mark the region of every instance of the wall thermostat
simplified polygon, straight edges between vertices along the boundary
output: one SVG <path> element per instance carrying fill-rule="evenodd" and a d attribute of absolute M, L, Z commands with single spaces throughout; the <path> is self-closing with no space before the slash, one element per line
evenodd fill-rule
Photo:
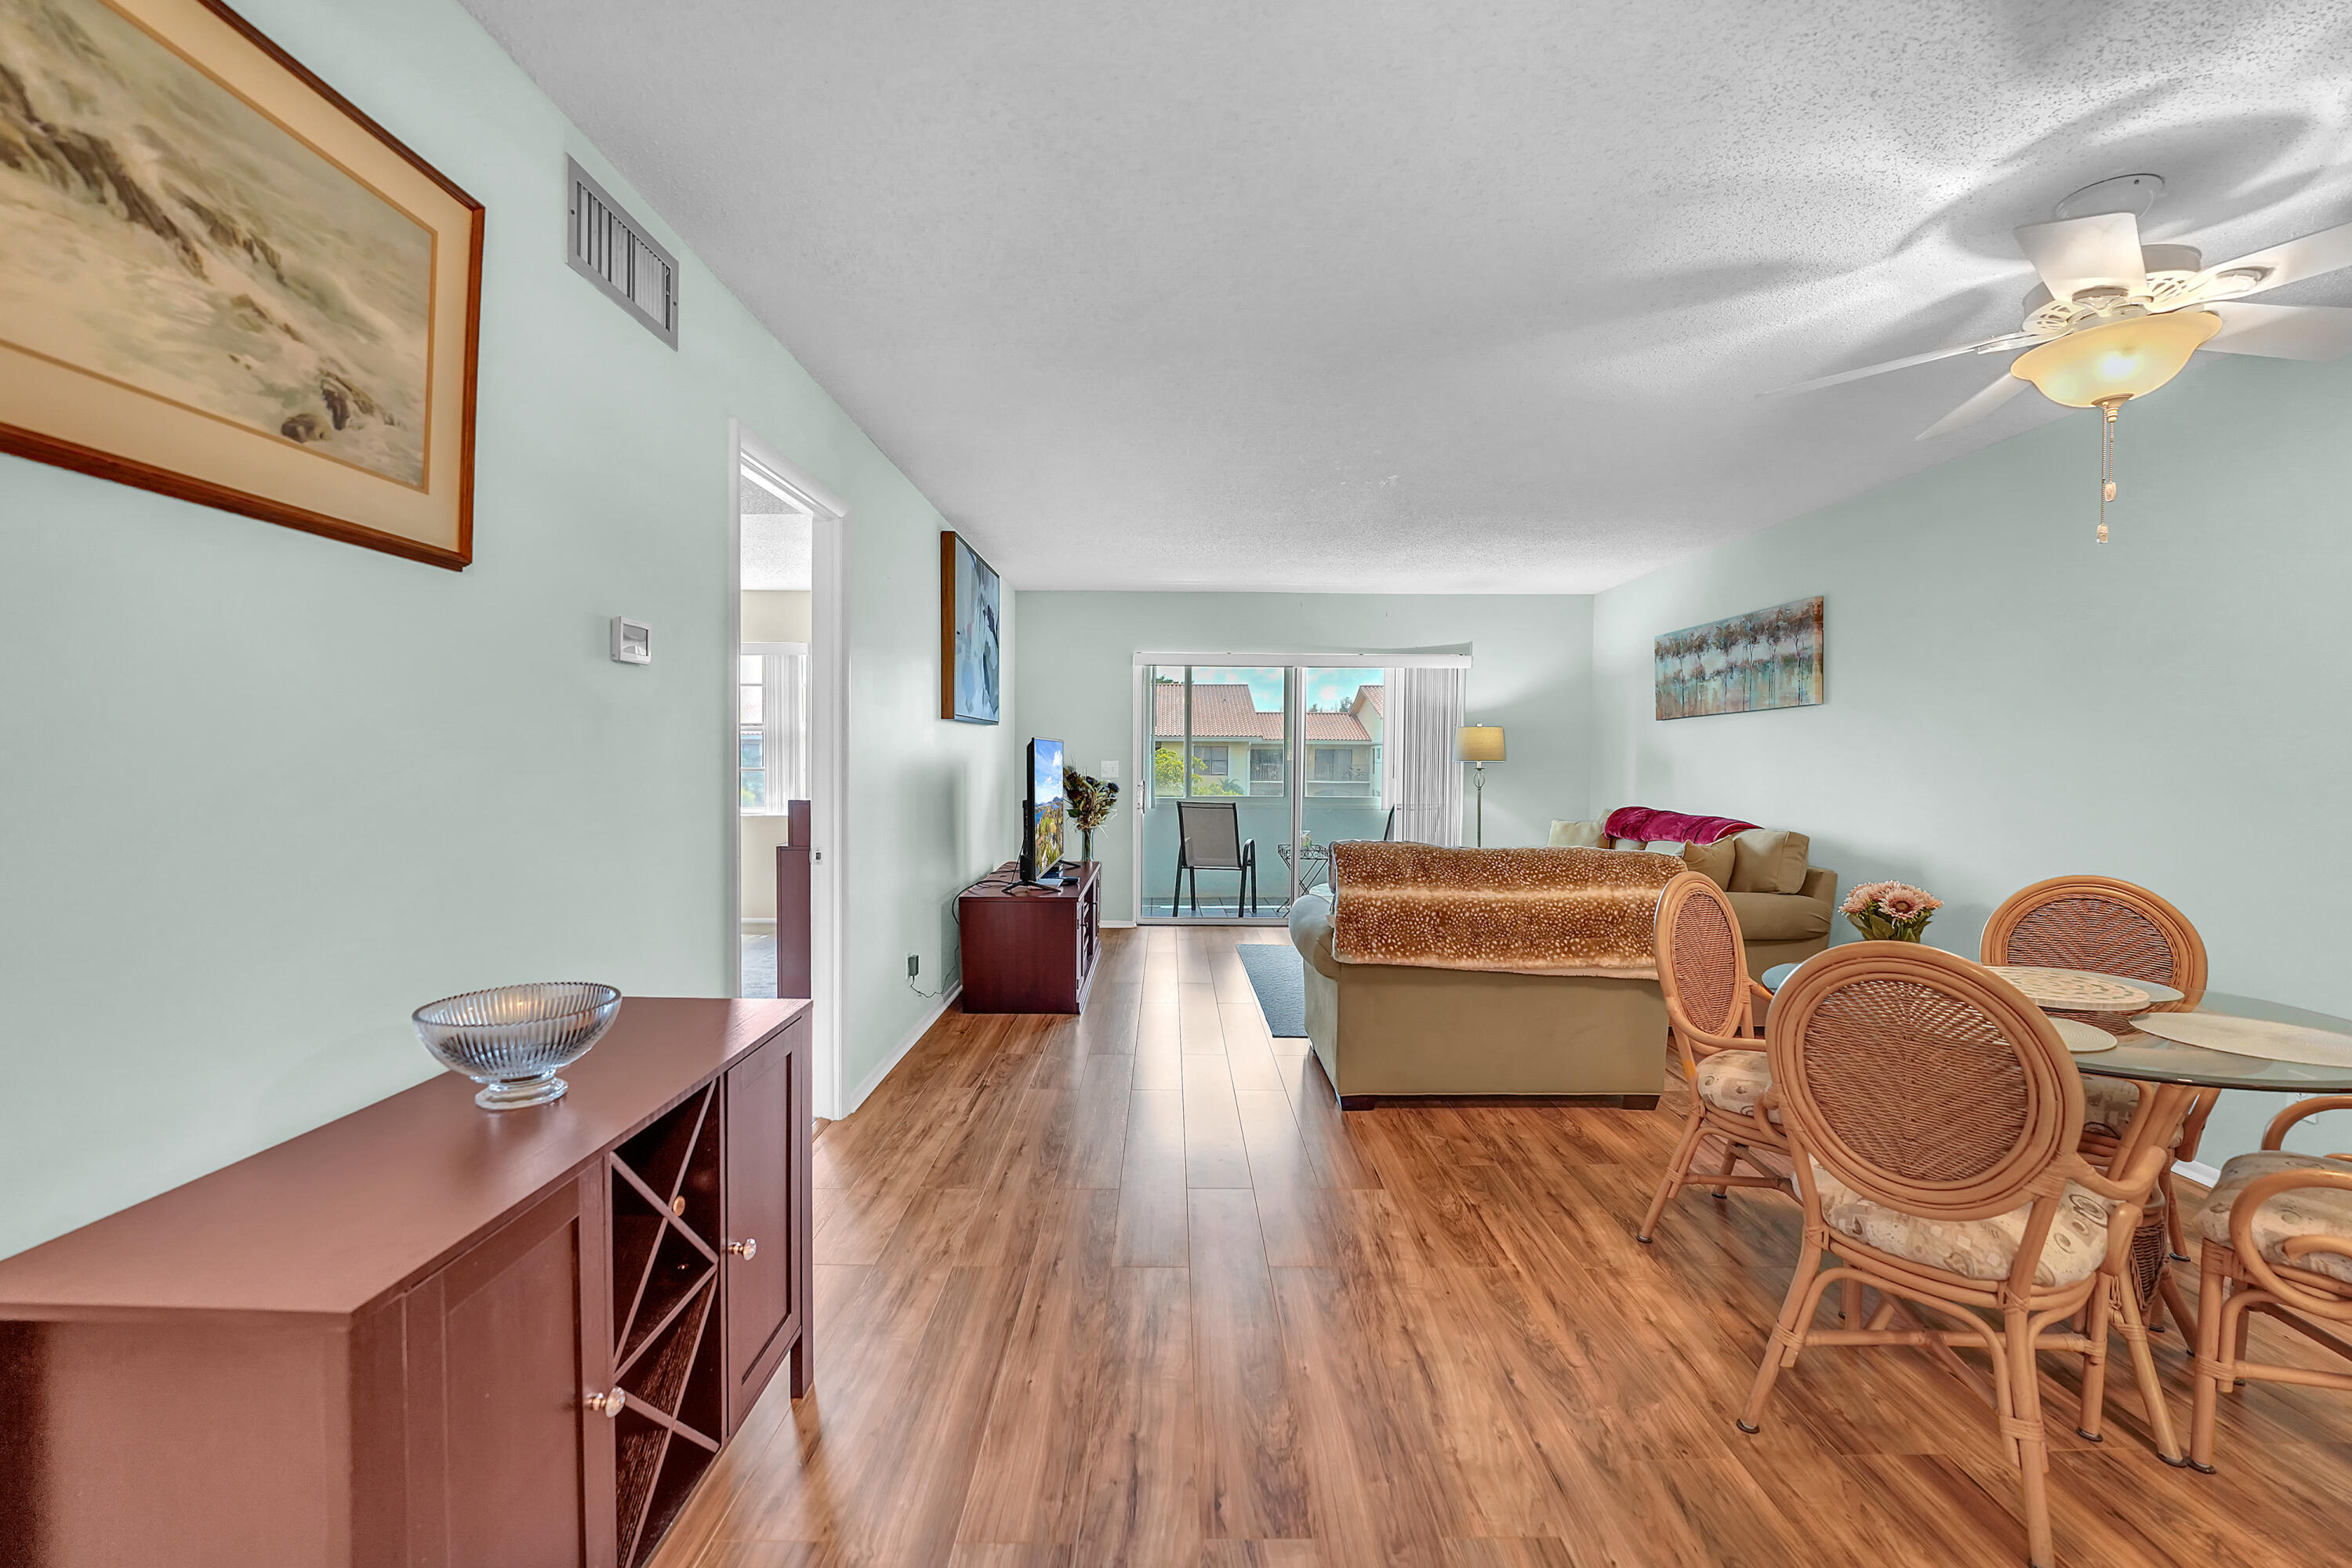
<path fill-rule="evenodd" d="M 650 627 L 647 624 L 632 620 L 624 616 L 614 616 L 610 623 L 610 656 L 614 661 L 635 664 L 651 663 Z"/>

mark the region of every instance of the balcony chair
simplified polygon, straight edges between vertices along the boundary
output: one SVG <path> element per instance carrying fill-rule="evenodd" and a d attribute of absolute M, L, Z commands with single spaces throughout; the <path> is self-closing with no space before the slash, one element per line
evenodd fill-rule
<path fill-rule="evenodd" d="M 1197 872 L 1202 869 L 1235 871 L 1240 874 L 1236 909 L 1255 917 L 1257 887 L 1255 840 L 1239 837 L 1237 805 L 1231 802 L 1202 802 L 1178 801 L 1180 843 L 1171 914 L 1179 913 L 1187 872 L 1192 872 L 1192 915 L 1199 916 Z"/>
<path fill-rule="evenodd" d="M 1430 805 L 1391 805 L 1385 814 L 1380 842 L 1396 842 L 1402 836 L 1409 836 L 1415 822 L 1433 823 L 1437 808 Z M 1355 840 L 1333 839 L 1308 847 L 1301 854 L 1299 891 L 1303 894 L 1312 889 L 1317 881 L 1329 882 L 1330 854 L 1333 844 Z"/>

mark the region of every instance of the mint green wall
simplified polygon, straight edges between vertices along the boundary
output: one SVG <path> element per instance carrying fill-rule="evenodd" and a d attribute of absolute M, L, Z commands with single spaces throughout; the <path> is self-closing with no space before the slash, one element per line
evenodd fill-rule
<path fill-rule="evenodd" d="M 683 348 L 667 349 L 562 264 L 563 156 L 571 152 L 643 215 L 653 216 L 467 15 L 448 0 L 396 0 L 362 8 L 307 0 L 240 0 L 244 15 L 488 206 L 476 563 L 458 575 L 11 458 L 0 458 L 0 583 L 7 584 L 9 670 L 0 684 L 0 1254 L 36 1242 L 401 1089 L 432 1071 L 405 1021 L 417 1004 L 466 987 L 540 977 L 604 978 L 632 993 L 724 994 L 737 929 L 728 900 L 728 421 L 731 416 L 851 503 L 855 541 L 846 1081 L 865 1079 L 925 1011 L 904 982 L 904 955 L 921 952 L 928 981 L 952 964 L 952 892 L 1012 851 L 1016 810 L 1012 732 L 937 720 L 936 510 L 682 246 Z M 654 625 L 656 663 L 627 668 L 607 660 L 605 618 L 625 611 Z"/>
<path fill-rule="evenodd" d="M 1591 700 L 1591 599 L 1566 595 L 1411 595 L 1029 591 L 1018 595 L 1023 656 L 1017 678 L 1019 734 L 1062 738 L 1070 763 L 1090 773 L 1108 757 L 1123 760 L 1120 814 L 1096 837 L 1096 856 L 1104 862 L 1106 919 L 1129 920 L 1134 911 L 1129 816 L 1135 784 L 1132 654 L 1142 651 L 1230 649 L 1253 653 L 1471 652 L 1467 716 L 1506 727 L 1510 761 L 1488 767 L 1485 840 L 1490 845 L 1543 844 L 1550 819 L 1580 817 L 1586 810 Z M 1264 875 L 1271 891 L 1282 871 L 1269 852 Z"/>
<path fill-rule="evenodd" d="M 2096 416 L 2083 413 L 1598 595 L 1594 795 L 1800 827 L 1844 882 L 1899 877 L 1946 899 L 1930 942 L 1973 957 L 1985 918 L 2007 893 L 2046 876 L 2079 871 L 2116 875 L 2160 891 L 2198 924 L 2211 954 L 2211 989 L 2352 1016 L 2341 897 L 2352 881 L 2352 840 L 2342 829 L 2352 751 L 2337 657 L 2352 621 L 2344 593 L 2352 561 L 2345 497 L 2352 491 L 2352 367 L 2204 355 L 2176 384 L 2122 411 L 2113 543 L 2096 546 Z M 1827 596 L 1827 703 L 1812 709 L 1660 722 L 1652 718 L 1652 638 L 1657 633 L 1817 593 Z M 2239 1094 L 2223 1098 L 2200 1156 L 2211 1163 L 2253 1144 L 2282 1098 Z M 2342 1147 L 2342 1131 L 2298 1139 L 2311 1148 Z"/>

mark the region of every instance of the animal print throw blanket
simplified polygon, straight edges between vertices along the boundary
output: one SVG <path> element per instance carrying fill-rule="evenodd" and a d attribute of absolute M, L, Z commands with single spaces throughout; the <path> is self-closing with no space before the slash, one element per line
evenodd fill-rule
<path fill-rule="evenodd" d="M 1638 852 L 1577 848 L 1472 849 L 1370 841 L 1335 844 L 1334 956 L 1345 962 L 1551 975 L 1654 978 L 1654 912 L 1665 883 L 1686 868 L 1678 858 Z"/>

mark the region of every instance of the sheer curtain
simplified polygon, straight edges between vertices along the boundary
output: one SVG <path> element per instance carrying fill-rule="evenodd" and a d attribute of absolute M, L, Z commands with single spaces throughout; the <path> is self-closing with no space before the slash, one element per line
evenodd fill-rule
<path fill-rule="evenodd" d="M 1388 670 L 1382 788 L 1390 805 L 1399 806 L 1398 838 L 1444 846 L 1459 846 L 1463 803 L 1461 764 L 1455 761 L 1456 731 L 1463 722 L 1467 672 L 1461 668 L 1393 668 Z"/>

